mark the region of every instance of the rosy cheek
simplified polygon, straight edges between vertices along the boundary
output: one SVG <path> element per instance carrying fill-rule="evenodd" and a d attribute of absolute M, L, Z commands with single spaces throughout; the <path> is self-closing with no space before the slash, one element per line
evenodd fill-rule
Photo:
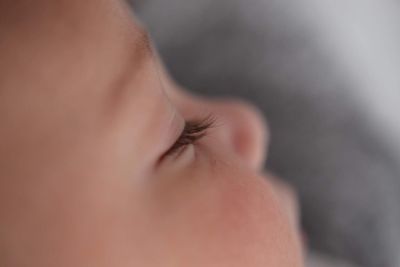
<path fill-rule="evenodd" d="M 181 177 L 170 189 L 159 195 L 157 212 L 157 236 L 163 240 L 168 251 L 175 250 L 184 266 L 193 266 L 193 262 L 197 262 L 201 266 L 216 266 L 220 267 L 231 266 L 257 266 L 296 267 L 300 262 L 295 237 L 286 218 L 283 214 L 273 195 L 271 188 L 261 178 L 239 170 L 235 173 L 231 168 L 217 167 L 213 172 Z M 163 186 L 163 191 L 167 187 Z"/>
<path fill-rule="evenodd" d="M 285 256 L 292 253 L 296 254 L 298 250 L 297 245 L 296 237 L 287 219 L 284 215 L 273 194 L 269 186 L 259 178 L 255 177 L 236 177 L 236 179 L 229 177 L 225 181 L 221 188 L 219 212 L 220 212 L 219 223 L 220 234 L 216 233 L 220 238 L 224 245 L 229 246 L 231 251 L 247 259 L 253 258 L 270 266 L 297 266 L 293 263 Z"/>

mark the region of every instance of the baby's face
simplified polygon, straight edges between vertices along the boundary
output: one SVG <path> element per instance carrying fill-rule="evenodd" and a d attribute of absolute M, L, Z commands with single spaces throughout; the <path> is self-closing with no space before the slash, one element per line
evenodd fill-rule
<path fill-rule="evenodd" d="M 151 48 L 147 38 L 124 4 L 116 1 L 42 1 L 41 8 L 15 2 L 2 9 L 0 53 L 0 119 L 2 123 L 0 141 L 0 266 L 61 267 L 67 266 L 162 267 L 293 267 L 302 266 L 299 236 L 295 225 L 293 200 L 287 188 L 261 171 L 266 143 L 265 127 L 259 115 L 248 105 L 233 101 L 211 101 L 189 95 L 175 85 L 168 77 Z M 201 129 L 208 124 L 201 121 L 211 114 L 214 122 L 209 129 Z"/>

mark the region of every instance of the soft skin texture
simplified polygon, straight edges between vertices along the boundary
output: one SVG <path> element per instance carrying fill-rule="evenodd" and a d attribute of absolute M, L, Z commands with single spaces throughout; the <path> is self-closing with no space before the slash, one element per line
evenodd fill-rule
<path fill-rule="evenodd" d="M 0 265 L 18 267 L 82 266 L 149 267 L 193 267 L 197 266 L 234 267 L 302 267 L 302 259 L 293 194 L 287 186 L 260 172 L 265 157 L 266 127 L 258 114 L 251 106 L 234 100 L 212 101 L 189 95 L 171 81 L 150 45 L 149 39 L 124 2 L 107 0 L 99 1 L 57 0 L 23 1 L 0 1 L 0 56 L 0 120 L 2 124 L 0 137 Z M 179 136 L 186 120 L 203 117 L 211 113 L 217 122 L 200 141 L 173 155 L 163 156 Z"/>

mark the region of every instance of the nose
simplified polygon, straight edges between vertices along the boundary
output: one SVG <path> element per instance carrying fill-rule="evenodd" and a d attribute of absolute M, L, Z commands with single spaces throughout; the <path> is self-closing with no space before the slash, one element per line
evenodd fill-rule
<path fill-rule="evenodd" d="M 269 137 L 266 123 L 261 114 L 254 106 L 246 102 L 235 100 L 216 101 L 212 105 L 213 112 L 217 118 L 217 127 L 221 133 L 223 140 L 234 152 L 241 159 L 254 169 L 258 170 L 262 168 L 266 157 L 266 150 Z"/>
<path fill-rule="evenodd" d="M 267 147 L 270 136 L 266 122 L 258 109 L 254 106 L 245 101 L 228 99 L 220 100 L 212 100 L 198 96 L 193 95 L 184 90 L 169 80 L 168 79 L 167 93 L 169 98 L 180 111 L 189 118 L 194 117 L 198 117 L 199 112 L 204 115 L 204 111 L 209 112 L 216 118 L 216 124 L 212 131 L 219 136 L 218 142 L 225 144 L 236 155 L 249 166 L 255 170 L 259 170 L 263 167 L 266 156 Z"/>

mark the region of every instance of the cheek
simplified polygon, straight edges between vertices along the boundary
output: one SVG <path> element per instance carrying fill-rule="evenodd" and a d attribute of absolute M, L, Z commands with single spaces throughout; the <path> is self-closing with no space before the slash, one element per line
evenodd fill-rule
<path fill-rule="evenodd" d="M 165 217 L 159 218 L 162 223 L 157 226 L 159 230 L 158 236 L 166 243 L 169 252 L 174 251 L 176 258 L 180 259 L 184 266 L 217 266 L 221 267 L 230 266 L 245 266 L 254 267 L 263 266 L 290 267 L 299 266 L 300 260 L 296 239 L 285 217 L 278 206 L 268 185 L 261 178 L 255 177 L 242 176 L 239 172 L 216 172 L 211 175 L 189 178 L 194 184 L 187 182 L 185 186 L 175 188 L 172 198 L 166 197 L 163 201 L 160 210 L 164 210 Z"/>
<path fill-rule="evenodd" d="M 296 237 L 286 218 L 283 214 L 269 186 L 265 181 L 258 177 L 244 176 L 240 175 L 234 176 L 230 176 L 221 178 L 214 204 L 210 204 L 210 209 L 216 210 L 217 215 L 215 219 L 213 238 L 215 240 L 215 244 L 219 243 L 221 247 L 225 246 L 226 250 L 218 255 L 223 259 L 235 259 L 235 264 L 242 262 L 237 266 L 249 266 L 250 263 L 255 263 L 255 266 L 275 266 L 279 267 L 288 266 L 296 266 L 299 262 L 296 255 L 298 250 Z"/>
<path fill-rule="evenodd" d="M 116 195 L 111 196 L 117 201 L 111 202 L 104 200 L 107 196 L 103 193 L 95 197 L 89 195 L 100 192 L 95 190 L 86 191 L 82 190 L 66 190 L 64 185 L 65 192 L 52 192 L 48 187 L 46 192 L 42 192 L 43 197 L 31 197 L 24 193 L 27 203 L 20 202 L 10 207 L 10 212 L 5 220 L 1 219 L 0 228 L 5 231 L 0 231 L 1 260 L 7 264 L 1 266 L 57 266 L 61 267 L 68 266 L 127 266 L 116 264 L 116 260 L 120 259 L 127 255 L 128 244 L 126 236 L 132 224 L 128 224 L 127 209 L 124 201 Z"/>

